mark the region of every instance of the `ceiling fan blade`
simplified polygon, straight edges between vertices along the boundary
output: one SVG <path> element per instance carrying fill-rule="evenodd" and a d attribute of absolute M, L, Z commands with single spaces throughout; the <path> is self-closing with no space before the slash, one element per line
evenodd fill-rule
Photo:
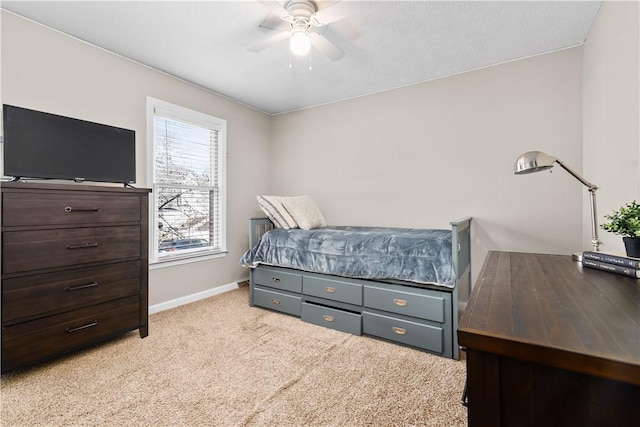
<path fill-rule="evenodd" d="M 328 58 L 332 61 L 336 61 L 340 59 L 345 55 L 344 51 L 331 42 L 323 36 L 319 34 L 315 33 L 310 33 L 311 39 L 311 44 Z"/>
<path fill-rule="evenodd" d="M 253 52 L 257 52 L 261 51 L 265 49 L 271 45 L 276 43 L 282 40 L 289 38 L 290 34 L 289 32 L 279 32 L 263 40 L 257 41 L 259 42 L 254 43 L 247 47 L 247 50 Z"/>
<path fill-rule="evenodd" d="M 289 22 L 285 21 L 279 16 L 273 13 L 269 13 L 262 22 L 259 27 L 279 31 L 291 31 L 291 25 Z"/>
<path fill-rule="evenodd" d="M 358 10 L 358 2 L 348 1 L 342 1 L 338 3 L 325 8 L 316 12 L 314 16 L 319 23 L 323 25 L 329 24 L 339 20 L 355 14 Z"/>
<path fill-rule="evenodd" d="M 277 1 L 273 0 L 258 0 L 258 2 L 268 9 L 274 14 L 281 17 L 289 15 L 289 14 L 285 8 L 280 5 Z"/>

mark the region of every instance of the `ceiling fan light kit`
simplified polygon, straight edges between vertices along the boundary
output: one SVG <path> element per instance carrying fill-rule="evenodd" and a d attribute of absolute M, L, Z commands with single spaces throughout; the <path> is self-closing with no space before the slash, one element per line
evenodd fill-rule
<path fill-rule="evenodd" d="M 306 31 L 297 30 L 292 32 L 290 39 L 290 49 L 292 53 L 298 56 L 304 56 L 308 54 L 310 50 L 311 46 L 311 41 L 309 36 Z"/>

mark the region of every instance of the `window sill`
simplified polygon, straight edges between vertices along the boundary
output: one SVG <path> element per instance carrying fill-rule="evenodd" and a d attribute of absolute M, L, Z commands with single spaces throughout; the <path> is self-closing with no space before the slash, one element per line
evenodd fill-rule
<path fill-rule="evenodd" d="M 153 270 L 158 269 L 197 262 L 206 261 L 223 257 L 227 255 L 227 251 L 226 251 L 212 253 L 212 252 L 192 254 L 177 255 L 162 259 L 157 259 L 153 261 L 149 262 L 149 270 Z"/>

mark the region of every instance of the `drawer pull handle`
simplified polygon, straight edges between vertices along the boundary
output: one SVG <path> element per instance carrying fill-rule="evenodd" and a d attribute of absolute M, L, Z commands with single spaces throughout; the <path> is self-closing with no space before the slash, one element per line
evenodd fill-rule
<path fill-rule="evenodd" d="M 273 300 L 272 298 L 272 303 L 276 305 L 279 305 L 280 304 L 280 300 L 275 298 Z"/>
<path fill-rule="evenodd" d="M 94 321 L 88 324 L 82 326 L 71 328 L 67 328 L 66 331 L 67 333 L 71 333 L 85 329 L 99 325 L 97 320 Z"/>
<path fill-rule="evenodd" d="M 405 335 L 407 331 L 406 330 L 406 329 L 398 327 L 392 327 L 393 332 L 394 332 L 399 335 Z"/>
<path fill-rule="evenodd" d="M 328 322 L 333 322 L 334 320 L 334 316 L 328 315 L 323 315 L 324 320 Z"/>
<path fill-rule="evenodd" d="M 99 210 L 99 208 L 95 207 L 89 208 L 91 207 L 83 208 L 74 208 L 70 206 L 65 207 L 65 213 L 78 212 L 98 212 Z"/>
<path fill-rule="evenodd" d="M 398 299 L 393 299 L 394 304 L 395 304 L 402 307 L 407 306 L 408 302 L 406 300 Z"/>
<path fill-rule="evenodd" d="M 69 286 L 64 288 L 65 291 L 73 291 L 82 289 L 91 288 L 98 286 L 99 284 L 98 282 L 95 282 L 91 283 L 77 286 L 69 287 Z"/>
<path fill-rule="evenodd" d="M 276 277 L 272 277 L 272 281 L 276 283 L 278 283 L 282 280 L 280 278 Z"/>
<path fill-rule="evenodd" d="M 97 242 L 95 243 L 84 243 L 80 245 L 67 245 L 66 248 L 69 249 L 78 249 L 91 248 L 98 247 L 99 245 Z"/>
<path fill-rule="evenodd" d="M 327 286 L 326 288 L 325 286 L 325 290 L 329 293 L 335 293 L 336 289 L 335 287 L 331 287 Z"/>

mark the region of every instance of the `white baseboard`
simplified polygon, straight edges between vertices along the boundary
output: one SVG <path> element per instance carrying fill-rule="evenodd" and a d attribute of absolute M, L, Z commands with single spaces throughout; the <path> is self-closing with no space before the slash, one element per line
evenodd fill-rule
<path fill-rule="evenodd" d="M 238 289 L 238 285 L 237 281 L 232 283 L 189 295 L 161 303 L 153 305 L 149 307 L 149 314 L 153 314 L 162 311 L 170 309 L 186 304 L 190 303 L 213 296 L 236 289 Z"/>

